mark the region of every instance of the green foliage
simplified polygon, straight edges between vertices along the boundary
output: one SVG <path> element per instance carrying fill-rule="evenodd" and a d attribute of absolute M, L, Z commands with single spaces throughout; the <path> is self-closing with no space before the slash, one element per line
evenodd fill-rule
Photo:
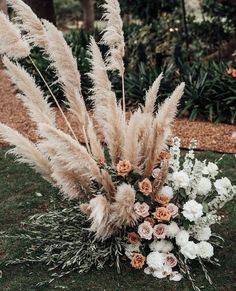
<path fill-rule="evenodd" d="M 61 25 L 65 25 L 68 22 L 74 21 L 78 21 L 79 17 L 83 16 L 82 15 L 82 12 L 81 1 L 75 0 L 54 0 L 55 14 L 56 14 L 57 24 Z"/>
<path fill-rule="evenodd" d="M 179 77 L 179 80 L 186 83 L 185 93 L 180 105 L 180 113 L 187 114 L 193 120 L 197 118 L 206 119 L 217 122 L 224 122 L 235 123 L 236 119 L 236 85 L 235 78 L 227 73 L 227 64 L 223 63 L 210 62 L 206 64 L 200 63 L 186 64 L 182 66 Z"/>
<path fill-rule="evenodd" d="M 81 214 L 79 207 L 77 203 L 66 203 L 69 204 L 62 208 L 60 207 L 45 213 L 32 216 L 24 225 L 24 231 L 19 234 L 11 235 L 4 233 L 0 234 L 0 239 L 21 240 L 29 244 L 25 253 L 21 258 L 6 259 L 1 263 L 6 266 L 10 265 L 30 263 L 33 262 L 44 263 L 49 266 L 52 277 L 49 281 L 39 282 L 38 285 L 44 285 L 53 282 L 55 279 L 60 278 L 74 271 L 81 273 L 89 271 L 92 267 L 96 267 L 98 270 L 103 268 L 106 263 L 111 263 L 116 262 L 118 270 L 120 269 L 119 258 L 122 249 L 121 240 L 117 237 L 102 242 L 95 239 L 93 234 L 88 231 L 89 225 L 86 217 Z"/>

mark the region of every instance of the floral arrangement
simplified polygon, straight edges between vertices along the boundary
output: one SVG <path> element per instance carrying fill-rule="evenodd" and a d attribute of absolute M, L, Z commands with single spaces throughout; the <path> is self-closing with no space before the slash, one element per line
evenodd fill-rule
<path fill-rule="evenodd" d="M 0 136 L 15 147 L 9 151 L 20 161 L 30 165 L 61 192 L 70 201 L 67 207 L 33 217 L 27 224 L 31 230 L 30 235 L 20 234 L 19 238 L 34 239 L 34 249 L 28 249 L 26 258 L 13 260 L 7 263 L 16 263 L 30 261 L 38 261 L 53 265 L 53 269 L 61 268 L 62 272 L 55 275 L 60 277 L 74 270 L 87 271 L 93 266 L 101 269 L 107 261 L 114 261 L 120 269 L 119 258 L 124 254 L 130 261 L 132 266 L 158 278 L 168 277 L 177 282 L 185 275 L 191 280 L 194 289 L 199 290 L 193 280 L 189 265 L 192 260 L 198 260 L 209 282 L 211 281 L 203 261 L 219 264 L 214 258 L 214 244 L 218 244 L 219 236 L 212 233 L 210 226 L 221 221 L 216 211 L 233 198 L 236 190 L 227 178 L 218 179 L 218 168 L 216 164 L 198 161 L 194 157 L 193 144 L 181 163 L 180 150 L 180 139 L 174 138 L 172 147 L 168 149 L 167 142 L 171 132 L 171 126 L 176 114 L 178 103 L 184 91 L 184 83 L 180 84 L 156 111 L 156 99 L 163 74 L 159 75 L 147 92 L 145 103 L 127 118 L 125 106 L 125 86 L 124 79 L 125 69 L 123 61 L 125 45 L 123 35 L 119 4 L 117 0 L 105 0 L 104 9 L 104 19 L 107 25 L 103 33 L 101 43 L 107 46 L 108 50 L 104 60 L 98 46 L 92 37 L 90 42 L 89 53 L 91 65 L 90 77 L 93 83 L 91 98 L 94 104 L 93 119 L 87 111 L 81 91 L 80 76 L 76 62 L 62 35 L 54 25 L 44 20 L 40 20 L 22 0 L 6 0 L 16 14 L 15 21 L 11 22 L 4 14 L 0 12 L 0 53 L 4 55 L 3 60 L 7 73 L 19 91 L 18 96 L 25 106 L 36 125 L 40 140 L 35 144 L 18 132 L 0 123 Z M 31 76 L 18 64 L 9 59 L 29 58 L 44 82 L 44 76 L 35 65 L 30 56 L 31 46 L 38 46 L 50 59 L 58 79 L 58 85 L 62 87 L 71 113 L 77 120 L 77 127 L 85 143 L 80 142 L 62 109 L 48 86 L 48 89 L 55 101 L 68 129 L 68 134 L 58 129 L 55 118 L 55 113 L 48 103 L 47 98 Z M 106 71 L 118 72 L 121 79 L 123 96 L 121 104 L 117 101 Z M 105 145 L 97 136 L 97 124 L 105 139 Z"/>

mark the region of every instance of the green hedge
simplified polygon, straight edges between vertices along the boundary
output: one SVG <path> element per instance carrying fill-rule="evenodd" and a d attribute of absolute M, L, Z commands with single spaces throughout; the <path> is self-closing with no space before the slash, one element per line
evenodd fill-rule
<path fill-rule="evenodd" d="M 126 59 L 127 69 L 125 79 L 125 84 L 127 103 L 132 106 L 138 103 L 143 103 L 146 90 L 150 87 L 152 83 L 162 70 L 164 73 L 164 78 L 161 86 L 160 95 L 157 101 L 162 102 L 166 96 L 168 96 L 178 83 L 184 81 L 186 85 L 185 93 L 180 105 L 180 114 L 188 117 L 193 120 L 198 118 L 218 122 L 222 122 L 235 123 L 236 117 L 236 79 L 226 72 L 227 68 L 230 64 L 213 62 L 209 63 L 195 62 L 183 64 L 179 63 L 178 68 L 174 65 L 169 64 L 160 66 L 152 66 L 146 65 L 142 62 L 138 65 L 132 66 L 132 60 Z M 82 91 L 86 101 L 88 103 L 91 85 L 91 83 L 86 73 L 89 72 L 90 67 L 87 52 L 87 46 L 89 43 L 89 35 L 81 31 L 72 31 L 64 36 L 66 40 L 71 47 L 74 55 L 77 59 L 79 68 L 81 75 Z M 55 73 L 49 65 L 49 62 L 46 57 L 42 58 L 43 54 L 39 49 L 35 48 L 32 53 L 32 57 L 48 82 L 55 95 L 60 102 L 66 100 L 61 89 L 56 82 Z M 27 70 L 35 75 L 37 82 L 44 90 L 49 95 L 44 84 L 29 61 L 24 60 L 22 63 Z M 120 78 L 115 74 L 109 74 L 113 83 L 113 87 L 119 99 L 121 95 L 121 89 Z M 95 31 L 95 39 L 99 39 L 99 32 Z M 102 53 L 105 54 L 105 48 L 102 46 Z"/>

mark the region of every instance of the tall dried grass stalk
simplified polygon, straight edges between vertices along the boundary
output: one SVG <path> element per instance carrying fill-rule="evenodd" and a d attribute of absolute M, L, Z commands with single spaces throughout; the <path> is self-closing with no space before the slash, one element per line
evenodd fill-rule
<path fill-rule="evenodd" d="M 8 6 L 12 8 L 16 14 L 15 20 L 16 20 L 20 28 L 25 32 L 27 32 L 27 34 L 26 38 L 29 42 L 34 44 L 40 47 L 45 49 L 46 45 L 44 34 L 44 28 L 40 20 L 28 5 L 23 2 L 24 1 L 18 0 L 7 0 L 7 2 Z"/>
<path fill-rule="evenodd" d="M 78 141 L 74 140 L 70 135 L 66 134 L 60 130 L 54 128 L 46 124 L 40 124 L 40 132 L 46 140 L 41 142 L 43 146 L 43 143 L 48 140 L 54 148 L 56 155 L 60 156 L 65 162 L 68 166 L 68 169 L 81 171 L 82 174 L 97 180 L 98 183 L 102 184 L 100 170 L 97 164 L 94 160 L 89 154 L 85 147 L 81 145 Z M 48 154 L 50 157 L 50 150 Z"/>
<path fill-rule="evenodd" d="M 106 142 L 110 151 L 111 157 L 114 164 L 119 160 L 121 156 L 121 152 L 124 140 L 124 117 L 122 112 L 117 104 L 115 95 L 111 88 L 111 84 L 108 78 L 105 65 L 100 51 L 94 39 L 92 37 L 91 40 L 89 50 L 91 58 L 92 71 L 88 74 L 93 83 L 92 95 L 92 99 L 94 103 L 94 113 L 95 119 L 103 130 Z"/>
<path fill-rule="evenodd" d="M 105 11 L 102 17 L 106 20 L 107 24 L 104 30 L 101 42 L 109 47 L 109 49 L 106 58 L 107 68 L 113 71 L 118 70 L 121 77 L 124 75 L 124 66 L 123 59 L 125 51 L 124 49 L 125 45 L 123 31 L 123 23 L 120 14 L 120 6 L 118 0 L 105 0 L 105 4 L 102 5 Z"/>
<path fill-rule="evenodd" d="M 144 113 L 148 113 L 152 115 L 155 111 L 155 105 L 157 97 L 157 96 L 160 86 L 161 81 L 163 77 L 163 74 L 161 73 L 156 80 L 155 80 L 153 84 L 149 89 L 146 94 L 144 110 Z"/>
<path fill-rule="evenodd" d="M 47 180 L 53 183 L 51 176 L 52 173 L 50 164 L 48 160 L 32 142 L 15 130 L 1 123 L 0 124 L 0 136 L 6 141 L 15 147 L 7 152 L 16 156 L 18 162 L 28 164 L 43 176 Z"/>
<path fill-rule="evenodd" d="M 30 55 L 30 48 L 27 42 L 22 39 L 20 30 L 11 22 L 9 20 L 7 16 L 1 11 L 0 12 L 0 54 L 7 54 L 10 58 L 17 59 L 24 58 Z"/>
<path fill-rule="evenodd" d="M 21 66 L 12 62 L 6 57 L 4 57 L 3 62 L 7 70 L 6 72 L 16 86 L 18 90 L 19 90 L 23 93 L 17 95 L 22 101 L 29 111 L 32 120 L 37 124 L 42 123 L 46 123 L 52 125 L 50 126 L 55 126 L 55 115 L 44 97 L 43 93 L 40 88 L 36 84 L 34 78 L 29 75 Z"/>
<path fill-rule="evenodd" d="M 125 104 L 125 94 L 124 77 L 124 73 L 125 69 L 123 59 L 125 52 L 125 44 L 123 32 L 123 23 L 120 14 L 120 6 L 118 0 L 105 0 L 105 4 L 102 5 L 105 11 L 103 18 L 107 21 L 107 25 L 103 32 L 103 37 L 102 35 L 101 43 L 107 45 L 109 49 L 106 56 L 106 63 L 108 70 L 114 71 L 118 70 L 120 76 L 122 80 L 122 89 L 123 109 L 124 113 L 126 111 Z"/>
<path fill-rule="evenodd" d="M 81 89 L 80 74 L 77 68 L 77 62 L 73 56 L 70 48 L 67 44 L 64 38 L 62 33 L 52 24 L 45 20 L 43 22 L 45 29 L 45 37 L 47 41 L 47 46 L 46 50 L 52 63 L 53 68 L 55 69 L 57 74 L 59 83 L 60 83 L 65 94 L 68 100 L 70 109 L 76 116 L 78 120 L 78 126 L 83 133 L 82 128 L 87 126 L 87 113 L 84 101 L 82 97 Z"/>
<path fill-rule="evenodd" d="M 161 151 L 166 145 L 166 141 L 171 132 L 171 126 L 176 114 L 177 110 L 178 103 L 183 94 L 185 84 L 181 83 L 174 91 L 170 97 L 166 99 L 159 109 L 156 117 L 153 124 L 153 130 L 151 136 L 151 142 L 149 139 L 149 149 L 148 151 L 144 174 L 146 176 L 150 176 L 155 165 L 157 161 L 159 155 Z"/>

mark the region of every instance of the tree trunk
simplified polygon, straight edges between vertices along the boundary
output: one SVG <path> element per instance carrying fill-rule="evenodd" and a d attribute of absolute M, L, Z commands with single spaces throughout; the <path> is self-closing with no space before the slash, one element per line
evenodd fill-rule
<path fill-rule="evenodd" d="M 45 19 L 55 24 L 56 24 L 56 21 L 54 7 L 53 0 L 40 0 L 42 1 L 36 0 L 24 0 L 25 3 L 29 5 L 39 18 Z"/>
<path fill-rule="evenodd" d="M 7 13 L 7 9 L 6 0 L 0 0 L 0 11 L 3 11 L 6 15 Z"/>
<path fill-rule="evenodd" d="M 83 22 L 84 20 L 83 26 L 85 30 L 89 32 L 93 30 L 94 28 L 95 13 L 94 12 L 94 0 L 84 0 L 82 1 L 83 7 Z"/>

